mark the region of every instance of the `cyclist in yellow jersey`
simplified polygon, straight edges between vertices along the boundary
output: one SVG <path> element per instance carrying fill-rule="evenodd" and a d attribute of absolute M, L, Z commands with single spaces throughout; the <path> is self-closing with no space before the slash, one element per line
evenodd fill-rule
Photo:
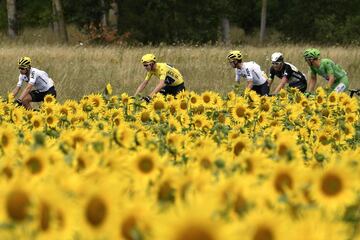
<path fill-rule="evenodd" d="M 169 94 L 175 96 L 181 91 L 185 90 L 184 81 L 183 77 L 179 71 L 179 70 L 170 65 L 166 63 L 157 63 L 156 58 L 154 54 L 147 54 L 142 57 L 141 61 L 147 72 L 145 79 L 139 86 L 135 92 L 135 96 L 139 94 L 147 85 L 149 81 L 153 75 L 159 78 L 160 82 L 156 86 L 150 94 L 150 95 L 145 98 L 146 101 L 150 101 L 150 100 L 155 94 L 159 92 L 164 95 L 168 95 Z"/>

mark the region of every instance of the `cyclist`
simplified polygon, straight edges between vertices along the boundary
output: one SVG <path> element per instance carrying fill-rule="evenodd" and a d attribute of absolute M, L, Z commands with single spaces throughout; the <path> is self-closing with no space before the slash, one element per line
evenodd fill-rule
<path fill-rule="evenodd" d="M 40 102 L 44 101 L 44 97 L 48 94 L 52 95 L 56 98 L 56 92 L 53 80 L 49 77 L 47 73 L 31 66 L 31 57 L 21 57 L 18 61 L 18 67 L 20 71 L 19 78 L 17 85 L 12 92 L 15 98 L 19 92 L 24 82 L 28 83 L 27 85 L 20 95 L 21 96 L 15 100 L 19 105 L 23 105 L 27 109 L 32 109 L 30 102 Z"/>
<path fill-rule="evenodd" d="M 257 63 L 253 61 L 249 62 L 243 62 L 242 55 L 241 51 L 236 50 L 234 51 L 230 51 L 227 57 L 230 64 L 235 70 L 235 81 L 239 84 L 241 77 L 245 77 L 247 81 L 247 85 L 246 87 L 254 91 L 261 96 L 269 94 L 269 86 L 267 80 L 266 74 L 262 71 L 260 67 Z"/>
<path fill-rule="evenodd" d="M 346 73 L 340 66 L 336 64 L 331 60 L 326 58 L 320 59 L 320 51 L 314 48 L 310 48 L 305 50 L 303 55 L 306 61 L 310 68 L 311 76 L 309 83 L 309 92 L 312 92 L 314 90 L 317 80 L 317 75 L 321 76 L 328 82 L 325 88 L 331 91 L 340 92 L 344 92 L 349 86 L 349 81 Z"/>
<path fill-rule="evenodd" d="M 154 75 L 160 79 L 160 81 L 153 90 L 150 95 L 144 98 L 148 103 L 154 95 L 159 92 L 164 95 L 168 95 L 169 94 L 175 96 L 181 91 L 185 91 L 184 79 L 179 70 L 175 68 L 171 65 L 166 63 L 157 63 L 155 54 L 146 54 L 140 59 L 147 72 L 145 79 L 139 86 L 135 92 L 135 96 L 139 94 L 146 86 L 153 75 Z"/>
<path fill-rule="evenodd" d="M 271 57 L 272 65 L 270 68 L 270 74 L 269 78 L 270 78 L 269 86 L 270 88 L 274 80 L 275 75 L 276 76 L 281 79 L 280 83 L 278 85 L 275 89 L 273 93 L 273 94 L 277 94 L 288 82 L 289 87 L 298 88 L 301 92 L 305 92 L 307 88 L 307 83 L 305 75 L 301 72 L 293 65 L 287 62 L 284 62 L 284 58 L 282 53 L 278 52 L 274 52 Z"/>

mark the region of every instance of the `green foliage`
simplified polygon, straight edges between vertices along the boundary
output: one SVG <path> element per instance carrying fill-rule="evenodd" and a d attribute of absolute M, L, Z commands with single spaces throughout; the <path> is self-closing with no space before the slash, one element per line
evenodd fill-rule
<path fill-rule="evenodd" d="M 130 32 L 131 39 L 146 43 L 150 43 L 169 42 L 169 43 L 185 41 L 186 42 L 201 42 L 216 41 L 219 21 L 219 15 L 217 12 L 221 6 L 215 1 L 208 1 L 204 0 L 194 1 L 188 0 L 180 1 L 170 0 L 166 1 L 124 0 L 119 3 L 119 14 L 121 17 L 119 24 L 120 33 Z"/>
<path fill-rule="evenodd" d="M 252 35 L 257 34 L 260 24 L 261 1 L 245 0 L 240 2 L 235 0 L 200 0 L 196 1 L 186 0 L 179 1 L 175 0 L 116 0 L 118 7 L 118 35 L 129 41 L 137 43 L 189 43 L 214 43 L 220 39 L 221 19 L 225 17 L 229 19 L 232 29 L 240 29 L 244 31 L 241 35 Z M 271 33 L 276 33 L 275 38 L 286 42 L 309 42 L 325 44 L 359 44 L 360 30 L 360 0 L 334 0 L 330 2 L 326 0 L 272 0 L 267 3 L 267 40 L 271 40 Z M 100 24 L 102 15 L 110 9 L 112 0 L 104 0 L 105 6 L 101 6 L 101 1 L 97 0 L 62 0 L 66 23 L 75 25 L 85 32 L 92 34 L 94 29 L 101 29 Z M 17 0 L 17 8 L 18 24 L 21 29 L 25 27 L 48 27 L 52 21 L 52 1 L 46 0 L 29 1 L 25 0 Z M 0 1 L 0 30 L 6 30 L 7 24 L 6 1 Z M 241 43 L 237 38 L 232 40 Z M 115 35 L 110 39 L 116 39 Z"/>
<path fill-rule="evenodd" d="M 51 1 L 45 0 L 30 1 L 24 0 L 16 0 L 18 22 L 21 28 L 28 26 L 39 26 L 46 27 L 51 23 L 52 15 L 52 8 Z"/>

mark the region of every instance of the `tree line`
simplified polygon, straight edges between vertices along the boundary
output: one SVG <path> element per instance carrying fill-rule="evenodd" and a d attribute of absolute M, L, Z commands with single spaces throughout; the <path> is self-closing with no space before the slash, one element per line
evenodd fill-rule
<path fill-rule="evenodd" d="M 11 37 L 21 34 L 22 29 L 29 27 L 50 27 L 58 35 L 59 41 L 66 42 L 67 36 L 66 25 L 75 24 L 80 30 L 93 36 L 93 40 L 100 42 L 125 41 L 131 43 L 149 44 L 168 43 L 215 43 L 219 41 L 229 43 L 232 29 L 241 29 L 245 35 L 259 34 L 260 41 L 267 41 L 271 33 L 277 33 L 277 40 L 284 42 L 309 42 L 323 44 L 359 44 L 360 34 L 360 0 L 244 0 L 240 1 L 236 0 L 98 0 L 32 0 L 0 0 L 0 29 L 5 32 Z"/>

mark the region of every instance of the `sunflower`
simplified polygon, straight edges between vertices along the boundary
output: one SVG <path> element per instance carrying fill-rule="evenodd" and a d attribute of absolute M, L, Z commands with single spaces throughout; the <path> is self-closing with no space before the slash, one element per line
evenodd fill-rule
<path fill-rule="evenodd" d="M 308 120 L 307 125 L 309 129 L 313 131 L 319 129 L 321 125 L 321 121 L 319 117 L 316 115 L 313 116 Z"/>
<path fill-rule="evenodd" d="M 242 103 L 237 103 L 231 110 L 231 115 L 235 122 L 243 122 L 245 121 L 247 105 Z"/>
<path fill-rule="evenodd" d="M 92 95 L 88 95 L 88 99 L 94 108 L 94 110 L 97 110 L 102 108 L 105 107 L 105 100 L 103 98 L 100 94 L 90 94 Z"/>
<path fill-rule="evenodd" d="M 233 139 L 231 143 L 232 147 L 232 152 L 234 157 L 239 157 L 243 151 L 248 150 L 249 146 L 250 148 L 250 143 L 251 143 L 250 139 L 244 136 L 240 136 L 240 137 Z"/>
<path fill-rule="evenodd" d="M 75 223 L 79 228 L 80 235 L 85 239 L 96 239 L 100 238 L 113 239 L 119 238 L 115 236 L 117 232 L 113 229 L 113 225 L 117 220 L 117 214 L 119 214 L 119 206 L 123 206 L 123 201 L 119 199 L 121 188 L 119 188 L 119 182 L 115 180 L 114 176 L 110 175 L 108 173 L 102 176 L 100 175 L 98 180 L 95 180 L 96 184 L 93 183 L 94 179 L 89 178 L 88 181 L 83 181 L 79 191 L 83 192 L 79 202 L 76 206 L 78 214 L 74 214 L 75 220 L 79 222 Z"/>
<path fill-rule="evenodd" d="M 23 122 L 24 112 L 24 108 L 14 108 L 12 112 L 11 113 L 11 120 L 15 125 L 20 126 Z"/>
<path fill-rule="evenodd" d="M 72 165 L 76 172 L 81 172 L 88 169 L 96 160 L 96 153 L 92 151 L 86 150 L 83 148 L 77 148 L 75 151 L 73 158 L 73 159 L 71 162 Z"/>
<path fill-rule="evenodd" d="M 235 176 L 229 178 L 223 179 L 215 186 L 214 190 L 214 196 L 218 202 L 217 204 L 223 213 L 224 214 L 228 214 L 235 219 L 239 217 L 243 217 L 254 204 L 258 199 L 254 196 L 253 192 L 250 186 L 254 183 L 254 179 L 242 176 Z"/>
<path fill-rule="evenodd" d="M 233 240 L 230 236 L 222 222 L 210 219 L 214 209 L 214 203 L 211 202 L 211 198 L 207 198 L 207 202 L 203 199 L 191 202 L 190 206 L 185 207 L 181 205 L 179 207 L 176 215 L 171 212 L 163 215 L 158 224 L 155 239 L 180 240 L 215 240 L 226 239 Z"/>
<path fill-rule="evenodd" d="M 341 126 L 341 129 L 344 135 L 345 139 L 351 139 L 355 136 L 356 132 L 356 130 L 353 124 L 349 123 L 345 123 L 345 124 Z"/>
<path fill-rule="evenodd" d="M 68 116 L 70 111 L 69 107 L 65 105 L 61 105 L 59 108 L 59 112 L 60 116 Z"/>
<path fill-rule="evenodd" d="M 320 206 L 329 211 L 338 210 L 342 211 L 356 200 L 356 195 L 353 186 L 355 182 L 356 177 L 345 167 L 339 164 L 334 164 L 328 166 L 324 169 L 318 169 L 314 174 L 315 179 L 315 183 L 311 190 L 312 190 L 312 194 L 315 200 Z"/>
<path fill-rule="evenodd" d="M 49 239 L 49 237 L 53 239 L 61 239 L 65 237 L 64 232 L 65 234 L 66 229 L 65 224 L 65 217 L 62 212 L 64 211 L 66 207 L 69 207 L 68 199 L 58 190 L 58 186 L 53 185 L 53 183 L 46 182 L 48 183 L 35 186 L 32 190 L 34 197 L 34 220 L 30 226 L 38 231 L 38 239 Z M 67 213 L 71 216 L 74 211 L 71 209 L 67 209 Z"/>
<path fill-rule="evenodd" d="M 183 148 L 185 140 L 185 139 L 184 135 L 176 133 L 168 133 L 168 135 L 166 137 L 166 141 L 167 145 L 174 148 L 175 149 L 179 149 Z"/>
<path fill-rule="evenodd" d="M 338 102 L 338 94 L 335 92 L 331 92 L 333 93 L 330 93 L 328 97 L 328 101 L 327 101 L 329 105 L 336 105 Z"/>
<path fill-rule="evenodd" d="M 17 137 L 13 127 L 11 127 L 11 125 L 4 124 L 0 129 L 0 145 L 1 147 L 5 152 L 13 148 L 15 145 L 17 141 Z"/>
<path fill-rule="evenodd" d="M 14 223 L 15 225 L 14 227 L 18 226 L 17 224 L 25 223 L 29 223 L 31 221 L 31 217 L 33 213 L 33 192 L 31 188 L 34 186 L 26 177 L 20 175 L 15 179 L 6 183 L 2 183 L 1 186 L 2 190 L 0 194 L 0 203 L 2 207 L 2 211 L 0 211 L 0 215 L 3 222 Z"/>
<path fill-rule="evenodd" d="M 192 108 L 196 108 L 200 103 L 201 99 L 199 95 L 194 92 L 190 92 L 189 97 L 189 103 L 191 107 Z"/>
<path fill-rule="evenodd" d="M 258 114 L 257 121 L 258 125 L 261 127 L 265 127 L 269 125 L 268 115 L 266 113 L 262 112 L 263 113 Z"/>
<path fill-rule="evenodd" d="M 65 142 L 69 146 L 75 149 L 76 147 L 84 145 L 88 142 L 89 133 L 87 130 L 83 129 L 75 129 L 73 130 L 68 130 L 62 133 L 61 137 Z"/>
<path fill-rule="evenodd" d="M 269 194 L 275 198 L 272 200 L 276 201 L 279 196 L 285 195 L 289 196 L 290 193 L 293 193 L 299 190 L 300 183 L 300 179 L 297 175 L 297 170 L 294 165 L 287 164 L 281 163 L 277 163 L 279 164 L 274 165 L 269 182 L 269 189 L 271 189 L 274 195 Z"/>
<path fill-rule="evenodd" d="M 215 161 L 217 160 L 217 156 L 216 149 L 217 148 L 209 148 L 209 144 L 206 151 L 201 147 L 199 147 L 193 150 L 189 155 L 190 160 L 192 161 L 200 167 L 198 168 L 205 170 L 209 170 L 211 171 L 215 166 Z M 208 154 L 210 150 L 211 149 L 212 155 Z"/>
<path fill-rule="evenodd" d="M 248 151 L 244 151 L 239 155 L 238 160 L 242 168 L 246 174 L 254 176 L 257 176 L 261 174 L 265 174 L 266 172 L 270 170 L 269 166 L 271 162 L 268 158 L 265 153 L 264 154 L 261 150 L 257 150 L 253 152 Z"/>
<path fill-rule="evenodd" d="M 210 128 L 211 124 L 212 125 L 210 120 L 208 120 L 206 116 L 201 114 L 202 115 L 198 114 L 200 115 L 194 115 L 192 121 L 193 123 L 195 128 L 197 129 L 201 129 Z"/>
<path fill-rule="evenodd" d="M 151 107 L 150 109 L 156 112 L 158 111 L 165 110 L 167 109 L 167 105 L 165 100 L 164 97 L 164 96 L 158 94 L 152 99 L 151 103 Z"/>
<path fill-rule="evenodd" d="M 180 99 L 179 102 L 179 110 L 182 111 L 187 111 L 189 106 L 188 105 L 188 101 L 185 99 Z"/>
<path fill-rule="evenodd" d="M 147 123 L 151 121 L 151 111 L 148 109 L 142 109 L 141 111 L 137 113 L 136 118 L 142 123 Z"/>
<path fill-rule="evenodd" d="M 112 90 L 112 85 L 109 83 L 108 83 L 105 88 L 105 93 L 108 95 L 112 95 L 113 89 Z"/>
<path fill-rule="evenodd" d="M 130 100 L 130 96 L 126 93 L 122 93 L 121 96 L 121 102 L 124 106 L 125 105 L 129 104 Z"/>
<path fill-rule="evenodd" d="M 136 199 L 122 206 L 121 213 L 119 221 L 119 230 L 117 233 L 121 240 L 147 239 L 147 237 L 152 236 L 153 232 L 155 215 L 151 208 L 150 203 L 143 201 L 139 199 Z"/>
<path fill-rule="evenodd" d="M 346 114 L 352 113 L 356 113 L 358 109 L 359 108 L 358 103 L 356 100 L 356 98 L 351 98 L 348 103 L 348 104 L 345 105 L 344 103 L 343 107 Z"/>
<path fill-rule="evenodd" d="M 125 124 L 120 124 L 120 126 L 114 130 L 113 136 L 116 143 L 121 146 L 127 148 L 131 147 L 135 142 L 134 143 L 134 138 L 135 134 L 134 130 L 129 127 L 128 124 L 123 123 Z"/>
<path fill-rule="evenodd" d="M 167 119 L 168 123 L 169 126 L 170 130 L 170 131 L 174 132 L 178 132 L 181 131 L 182 127 L 180 122 L 177 120 L 178 119 L 172 116 L 169 116 L 168 121 Z"/>
<path fill-rule="evenodd" d="M 147 149 L 142 149 L 135 153 L 132 159 L 134 171 L 140 175 L 146 178 L 151 179 L 157 176 L 159 168 L 160 167 L 158 167 L 161 162 L 160 157 L 157 153 L 156 151 L 151 151 Z"/>
<path fill-rule="evenodd" d="M 301 218 L 296 221 L 294 221 L 294 225 L 291 229 L 290 236 L 289 234 L 288 239 L 297 240 L 304 240 L 304 233 L 306 233 L 306 240 L 318 240 L 341 239 L 347 239 L 351 234 L 348 227 L 344 221 L 334 221 L 330 220 L 324 216 L 323 216 L 317 211 L 313 210 L 305 214 Z"/>
<path fill-rule="evenodd" d="M 48 115 L 55 115 L 57 111 L 57 105 L 54 103 L 49 103 L 47 104 L 42 104 L 40 108 L 40 110 L 43 114 L 47 116 Z"/>
<path fill-rule="evenodd" d="M 29 192 L 20 188 L 13 188 L 7 192 L 5 199 L 5 210 L 7 214 L 8 218 L 15 222 L 22 222 L 26 220 L 28 218 L 31 199 Z"/>
<path fill-rule="evenodd" d="M 351 124 L 353 124 L 358 121 L 359 118 L 357 114 L 355 113 L 349 113 L 345 115 L 345 122 Z"/>
<path fill-rule="evenodd" d="M 174 101 L 175 99 L 176 98 L 172 95 L 168 94 L 169 95 L 165 95 L 167 96 L 165 97 L 167 102 L 170 103 Z"/>
<path fill-rule="evenodd" d="M 23 158 L 23 163 L 26 169 L 30 175 L 35 176 L 39 176 L 46 173 L 47 166 L 48 162 L 48 152 L 44 149 L 39 149 L 35 151 L 29 151 Z"/>
<path fill-rule="evenodd" d="M 281 132 L 277 137 L 276 141 L 275 143 L 277 147 L 276 150 L 276 155 L 280 158 L 285 159 L 289 161 L 297 159 L 301 158 L 300 157 L 300 150 L 296 142 L 296 136 L 295 136 L 289 132 Z"/>
<path fill-rule="evenodd" d="M 205 91 L 207 92 L 203 92 L 201 95 L 201 98 L 202 102 L 204 105 L 204 106 L 208 107 L 212 107 L 213 103 L 213 101 L 214 93 L 209 91 Z"/>
<path fill-rule="evenodd" d="M 51 103 L 55 103 L 56 101 L 55 97 L 52 95 L 49 94 L 45 96 L 44 99 L 44 103 L 51 104 Z"/>
<path fill-rule="evenodd" d="M 271 108 L 271 103 L 269 99 L 269 98 L 263 96 L 260 101 L 262 103 L 259 106 L 259 110 L 263 112 L 270 112 Z"/>
<path fill-rule="evenodd" d="M 51 128 L 56 128 L 57 124 L 58 124 L 59 120 L 58 118 L 52 115 L 48 115 L 47 117 L 46 115 L 45 121 L 47 126 Z"/>
<path fill-rule="evenodd" d="M 290 220 L 286 216 L 282 216 L 275 212 L 270 212 L 267 210 L 261 208 L 257 208 L 245 217 L 244 221 L 239 228 L 238 236 L 242 236 L 241 240 L 242 239 L 247 240 L 277 240 L 288 239 L 288 235 L 290 234 L 290 230 L 292 225 Z"/>
<path fill-rule="evenodd" d="M 69 109 L 72 114 L 76 114 L 80 109 L 78 108 L 80 107 L 78 103 L 76 101 L 72 100 L 66 100 L 63 105 L 64 106 L 65 106 Z"/>

